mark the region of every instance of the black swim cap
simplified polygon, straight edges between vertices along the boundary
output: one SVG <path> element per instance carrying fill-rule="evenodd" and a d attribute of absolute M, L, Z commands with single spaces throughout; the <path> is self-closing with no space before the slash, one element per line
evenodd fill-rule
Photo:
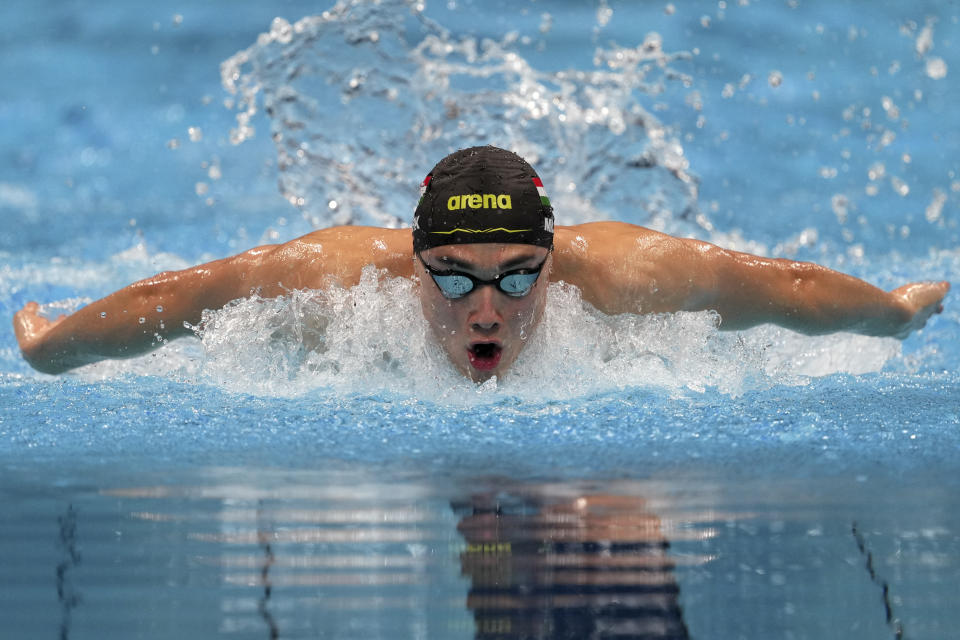
<path fill-rule="evenodd" d="M 414 216 L 413 227 L 414 250 L 418 252 L 437 246 L 473 243 L 518 243 L 552 248 L 554 224 L 553 211 L 539 178 L 531 166 L 517 154 L 492 146 L 484 146 L 460 150 L 442 159 L 427 176 L 421 186 L 421 197 Z"/>

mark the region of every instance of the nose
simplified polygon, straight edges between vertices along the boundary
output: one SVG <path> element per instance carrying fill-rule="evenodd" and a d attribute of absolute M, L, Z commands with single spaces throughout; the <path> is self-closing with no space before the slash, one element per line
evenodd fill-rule
<path fill-rule="evenodd" d="M 496 305 L 497 295 L 493 285 L 483 285 L 471 296 L 474 307 L 471 312 L 469 320 L 472 328 L 483 335 L 492 335 L 499 329 L 502 323 L 502 317 Z"/>

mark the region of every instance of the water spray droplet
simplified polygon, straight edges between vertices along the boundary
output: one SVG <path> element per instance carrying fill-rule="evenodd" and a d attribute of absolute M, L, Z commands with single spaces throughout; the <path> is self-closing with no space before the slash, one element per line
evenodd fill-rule
<path fill-rule="evenodd" d="M 932 79 L 936 79 L 936 80 L 944 78 L 947 74 L 947 70 L 948 70 L 946 62 L 941 58 L 937 57 L 933 57 L 926 60 L 926 75 Z"/>
<path fill-rule="evenodd" d="M 933 200 L 926 208 L 925 213 L 925 217 L 928 222 L 934 223 L 941 219 L 943 208 L 947 200 L 947 196 L 945 192 L 938 188 L 934 189 Z"/>
<path fill-rule="evenodd" d="M 909 195 L 910 188 L 908 184 L 898 177 L 894 176 L 890 180 L 891 185 L 895 192 L 902 197 Z"/>

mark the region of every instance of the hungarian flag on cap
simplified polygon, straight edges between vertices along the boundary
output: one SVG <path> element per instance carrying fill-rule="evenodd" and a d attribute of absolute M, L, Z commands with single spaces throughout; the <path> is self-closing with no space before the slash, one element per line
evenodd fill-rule
<path fill-rule="evenodd" d="M 535 185 L 539 195 L 541 202 L 544 206 L 550 206 L 550 202 L 547 196 L 541 180 L 537 177 L 533 177 L 532 179 Z"/>

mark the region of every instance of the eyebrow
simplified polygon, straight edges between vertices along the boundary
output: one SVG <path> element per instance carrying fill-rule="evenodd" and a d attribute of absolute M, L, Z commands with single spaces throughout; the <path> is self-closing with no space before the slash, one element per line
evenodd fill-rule
<path fill-rule="evenodd" d="M 472 271 L 479 270 L 479 266 L 470 262 L 447 256 L 437 257 L 436 261 L 446 266 Z M 535 254 L 520 256 L 502 264 L 498 265 L 498 271 L 502 273 L 512 269 L 537 258 Z"/>

